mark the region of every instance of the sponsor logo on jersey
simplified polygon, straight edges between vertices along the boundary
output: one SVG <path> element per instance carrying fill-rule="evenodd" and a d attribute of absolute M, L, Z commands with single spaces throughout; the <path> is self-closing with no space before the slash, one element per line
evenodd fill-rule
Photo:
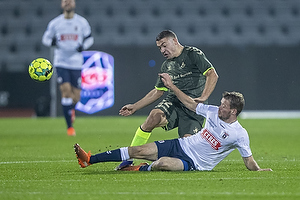
<path fill-rule="evenodd" d="M 221 144 L 217 139 L 217 138 L 206 129 L 204 129 L 201 134 L 201 137 L 205 139 L 211 146 L 213 149 L 218 150 L 219 148 L 220 146 L 221 148 Z"/>
<path fill-rule="evenodd" d="M 181 68 L 183 69 L 185 67 L 185 63 L 183 61 L 180 67 Z"/>
<path fill-rule="evenodd" d="M 70 40 L 77 41 L 78 39 L 78 35 L 76 34 L 62 34 L 60 38 L 61 41 L 65 41 Z"/>
<path fill-rule="evenodd" d="M 225 139 L 227 139 L 229 136 L 229 134 L 225 132 L 222 134 L 222 138 Z"/>
<path fill-rule="evenodd" d="M 180 79 L 190 75 L 192 74 L 192 72 L 188 72 L 184 74 L 179 74 L 175 76 L 171 75 L 170 76 L 173 81 L 173 83 L 177 80 L 175 79 Z"/>
<path fill-rule="evenodd" d="M 199 132 L 199 130 L 196 126 L 193 130 L 194 135 L 195 134 Z"/>

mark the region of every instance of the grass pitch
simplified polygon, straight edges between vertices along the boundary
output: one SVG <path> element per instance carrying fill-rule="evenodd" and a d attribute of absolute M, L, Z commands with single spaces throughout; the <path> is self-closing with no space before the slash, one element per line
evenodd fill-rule
<path fill-rule="evenodd" d="M 218 165 L 212 172 L 124 172 L 114 171 L 114 169 L 119 163 L 104 163 L 96 164 L 84 169 L 79 168 L 73 149 L 73 144 L 77 142 L 86 150 L 90 150 L 94 153 L 113 149 L 129 145 L 136 129 L 145 119 L 145 117 L 77 117 L 75 124 L 77 137 L 67 137 L 64 118 L 0 118 L 0 137 L 1 145 L 0 168 L 0 199 L 7 199 L 136 199 L 221 199 L 300 199 L 300 147 L 299 143 L 300 129 L 300 119 L 284 119 L 260 120 L 248 119 L 239 121 L 248 131 L 250 138 L 250 143 L 254 158 L 262 168 L 272 168 L 274 172 L 251 172 L 246 169 L 237 149 Z M 154 129 L 149 142 L 156 140 L 169 139 L 177 137 L 177 130 L 166 132 L 161 129 Z"/>

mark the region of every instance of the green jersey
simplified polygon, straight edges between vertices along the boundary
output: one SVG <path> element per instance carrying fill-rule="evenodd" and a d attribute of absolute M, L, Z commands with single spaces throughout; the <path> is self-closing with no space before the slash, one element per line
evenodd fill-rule
<path fill-rule="evenodd" d="M 182 91 L 189 96 L 193 98 L 200 97 L 204 89 L 206 78 L 205 73 L 210 69 L 214 67 L 208 60 L 205 55 L 202 51 L 195 47 L 185 46 L 181 54 L 177 57 L 164 61 L 161 67 L 160 73 L 168 73 L 172 79 L 174 85 L 175 85 Z M 163 90 L 167 91 L 168 90 L 164 85 L 160 77 L 158 77 L 155 88 L 159 90 Z M 170 96 L 175 96 L 172 91 L 168 91 Z"/>

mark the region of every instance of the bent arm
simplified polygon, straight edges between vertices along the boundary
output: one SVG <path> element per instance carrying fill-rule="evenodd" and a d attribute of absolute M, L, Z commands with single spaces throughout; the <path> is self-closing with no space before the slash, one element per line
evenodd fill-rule
<path fill-rule="evenodd" d="M 48 47 L 50 47 L 52 44 L 53 39 L 54 35 L 53 33 L 52 33 L 48 30 L 47 29 L 43 35 L 42 40 L 43 45 L 44 45 Z"/>
<path fill-rule="evenodd" d="M 158 74 L 161 76 L 162 80 L 167 88 L 171 89 L 180 101 L 189 109 L 195 112 L 196 112 L 196 108 L 198 104 L 197 102 L 190 97 L 184 93 L 173 84 L 171 79 L 169 75 L 166 73 L 161 73 L 163 74 Z"/>
<path fill-rule="evenodd" d="M 91 47 L 94 43 L 94 39 L 91 35 L 90 33 L 90 35 L 84 38 L 83 43 L 83 50 L 85 50 Z"/>
<path fill-rule="evenodd" d="M 159 90 L 155 89 L 153 89 L 141 99 L 135 103 L 134 104 L 134 105 L 137 111 L 138 110 L 142 108 L 145 107 L 150 104 L 154 102 L 158 99 L 163 95 L 164 91 Z"/>
<path fill-rule="evenodd" d="M 195 101 L 199 103 L 201 102 L 202 103 L 207 100 L 215 88 L 216 84 L 218 80 L 218 75 L 214 68 L 210 68 L 205 74 L 206 78 L 206 81 L 204 89 L 202 93 L 201 97 L 195 98 Z"/>
<path fill-rule="evenodd" d="M 54 23 L 50 22 L 49 23 L 47 26 L 47 28 L 44 33 L 42 37 L 42 41 L 43 45 L 47 46 L 48 47 L 52 46 L 52 43 L 55 36 L 55 32 L 53 28 L 53 24 Z"/>
<path fill-rule="evenodd" d="M 256 161 L 254 160 L 253 156 L 248 156 L 250 157 L 243 157 L 243 162 L 244 160 L 245 165 L 247 168 L 248 169 L 251 171 L 271 171 L 273 170 L 269 168 L 265 169 L 261 169 L 258 165 Z"/>
<path fill-rule="evenodd" d="M 138 110 L 152 103 L 158 99 L 163 95 L 164 91 L 156 90 L 158 89 L 153 89 L 144 97 L 140 100 L 133 104 L 128 104 L 124 106 L 120 109 L 119 114 L 123 116 L 128 116 L 133 114 Z"/>

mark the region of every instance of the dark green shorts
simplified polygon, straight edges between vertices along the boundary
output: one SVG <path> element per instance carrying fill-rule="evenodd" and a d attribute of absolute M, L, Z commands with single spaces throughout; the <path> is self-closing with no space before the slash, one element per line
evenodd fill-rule
<path fill-rule="evenodd" d="M 165 114 L 168 121 L 168 124 L 164 127 L 162 127 L 166 130 L 171 130 L 177 127 L 178 127 L 178 133 L 179 137 L 183 137 L 186 134 L 194 134 L 201 130 L 204 122 L 204 117 L 200 115 L 198 115 L 194 112 L 188 109 L 176 98 L 173 98 L 167 97 L 161 101 L 155 108 L 158 109 L 162 110 Z"/>

